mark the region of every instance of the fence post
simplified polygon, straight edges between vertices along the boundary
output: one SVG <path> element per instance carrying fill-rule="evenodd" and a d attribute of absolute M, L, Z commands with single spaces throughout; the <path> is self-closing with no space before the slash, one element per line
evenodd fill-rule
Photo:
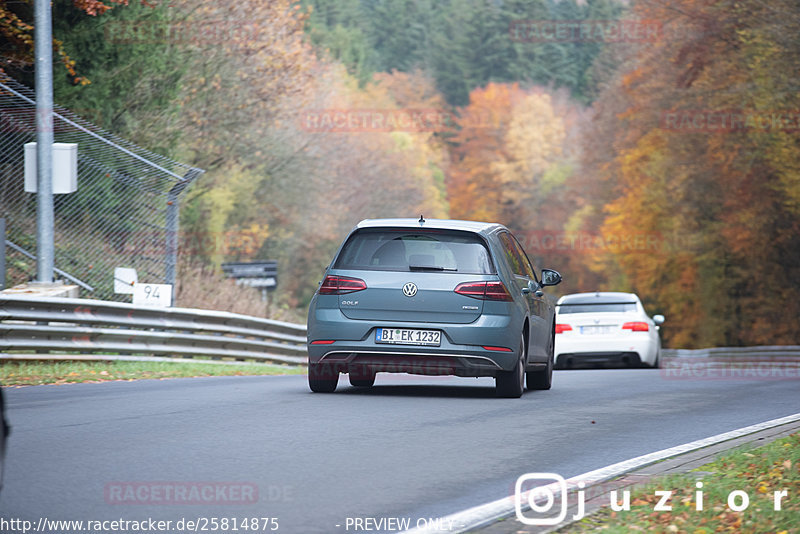
<path fill-rule="evenodd" d="M 54 136 L 53 106 L 52 53 L 52 25 L 50 0 L 36 0 L 34 7 L 35 25 L 35 68 L 37 160 L 37 283 L 53 283 L 54 253 L 54 212 L 52 186 L 53 159 L 52 148 Z"/>
<path fill-rule="evenodd" d="M 6 238 L 5 225 L 5 218 L 0 218 L 0 290 L 5 289 L 6 271 L 6 253 L 5 242 Z"/>
<path fill-rule="evenodd" d="M 176 270 L 178 246 L 178 215 L 179 211 L 178 206 L 178 197 L 181 190 L 175 191 L 180 184 L 177 184 L 170 189 L 167 197 L 166 218 L 166 255 L 165 284 L 173 284 L 173 298 L 174 296 L 174 286 L 176 278 Z"/>
<path fill-rule="evenodd" d="M 188 171 L 182 180 L 174 185 L 168 193 L 166 212 L 166 256 L 165 283 L 173 285 L 173 297 L 172 301 L 174 304 L 174 288 L 176 281 L 176 272 L 178 249 L 179 213 L 179 196 L 186 187 L 204 171 L 197 169 L 193 169 Z"/>

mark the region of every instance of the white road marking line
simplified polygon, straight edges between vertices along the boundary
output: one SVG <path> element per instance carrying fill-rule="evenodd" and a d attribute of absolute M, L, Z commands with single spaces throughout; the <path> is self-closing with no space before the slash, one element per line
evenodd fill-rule
<path fill-rule="evenodd" d="M 587 488 L 592 484 L 603 482 L 639 468 L 673 457 L 778 426 L 800 421 L 800 413 L 767 421 L 644 455 L 620 462 L 573 477 L 566 480 L 568 490 L 578 489 L 578 482 L 584 482 Z M 514 496 L 509 496 L 485 504 L 476 506 L 441 518 L 438 524 L 456 525 L 455 530 L 450 530 L 448 534 L 460 534 L 472 529 L 483 527 L 502 517 L 513 516 L 515 512 Z M 400 534 L 421 534 L 434 533 L 441 534 L 441 530 L 429 527 L 408 530 Z M 558 484 L 551 484 L 544 486 L 555 493 L 558 489 Z M 523 502 L 527 502 L 528 491 L 522 495 Z"/>

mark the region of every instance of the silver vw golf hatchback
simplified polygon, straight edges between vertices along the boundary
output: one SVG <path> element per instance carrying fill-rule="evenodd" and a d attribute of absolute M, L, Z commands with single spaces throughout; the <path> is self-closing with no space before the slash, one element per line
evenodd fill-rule
<path fill-rule="evenodd" d="M 526 254 L 511 232 L 500 224 L 452 220 L 429 220 L 421 219 L 387 219 L 363 220 L 352 230 L 338 250 L 310 304 L 308 319 L 308 381 L 313 392 L 334 392 L 340 373 L 347 373 L 352 386 L 371 387 L 378 372 L 471 377 L 495 377 L 498 397 L 521 397 L 526 384 L 529 389 L 551 389 L 554 342 L 554 301 L 542 288 L 560 283 L 560 273 L 544 268 L 538 276 Z"/>

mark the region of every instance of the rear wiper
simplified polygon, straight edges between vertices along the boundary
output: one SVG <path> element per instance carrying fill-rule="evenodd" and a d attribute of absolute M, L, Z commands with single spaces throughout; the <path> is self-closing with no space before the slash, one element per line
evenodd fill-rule
<path fill-rule="evenodd" d="M 454 272 L 458 270 L 454 268 L 447 268 L 439 266 L 431 266 L 413 265 L 409 265 L 409 271 L 445 271 Z"/>

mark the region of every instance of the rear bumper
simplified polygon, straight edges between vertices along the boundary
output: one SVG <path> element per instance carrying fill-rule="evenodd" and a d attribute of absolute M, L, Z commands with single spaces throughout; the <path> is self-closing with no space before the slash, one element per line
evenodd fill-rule
<path fill-rule="evenodd" d="M 560 369 L 569 368 L 586 364 L 596 364 L 605 363 L 617 365 L 634 366 L 639 366 L 642 362 L 640 355 L 635 352 L 595 352 L 593 353 L 563 353 L 556 356 L 555 366 Z"/>
<path fill-rule="evenodd" d="M 519 333 L 510 336 L 510 332 L 521 332 L 522 326 L 516 327 L 509 316 L 483 315 L 477 320 L 469 324 L 368 321 L 348 319 L 336 310 L 325 310 L 324 320 L 318 319 L 308 326 L 308 346 L 309 364 L 324 363 L 339 372 L 348 372 L 352 369 L 368 367 L 371 371 L 433 375 L 480 376 L 495 376 L 498 371 L 509 371 L 513 369 L 518 357 Z M 375 343 L 375 329 L 379 327 L 412 328 L 442 331 L 441 345 L 437 347 Z M 505 347 L 512 350 L 507 352 L 485 350 L 483 346 Z M 310 344 L 315 340 L 334 340 L 332 344 Z"/>
<path fill-rule="evenodd" d="M 328 352 L 317 363 L 328 365 L 335 372 L 349 373 L 354 369 L 366 369 L 372 373 L 405 373 L 423 375 L 453 375 L 466 377 L 493 376 L 499 371 L 504 369 L 496 360 L 485 356 L 458 354 L 435 354 L 420 352 L 345 352 Z"/>
<path fill-rule="evenodd" d="M 555 352 L 555 364 L 562 367 L 569 359 L 576 363 L 605 363 L 637 365 L 643 363 L 652 366 L 655 362 L 658 350 L 657 343 L 647 333 L 633 334 L 626 339 L 614 338 L 603 338 L 599 336 L 588 336 L 556 335 Z"/>

